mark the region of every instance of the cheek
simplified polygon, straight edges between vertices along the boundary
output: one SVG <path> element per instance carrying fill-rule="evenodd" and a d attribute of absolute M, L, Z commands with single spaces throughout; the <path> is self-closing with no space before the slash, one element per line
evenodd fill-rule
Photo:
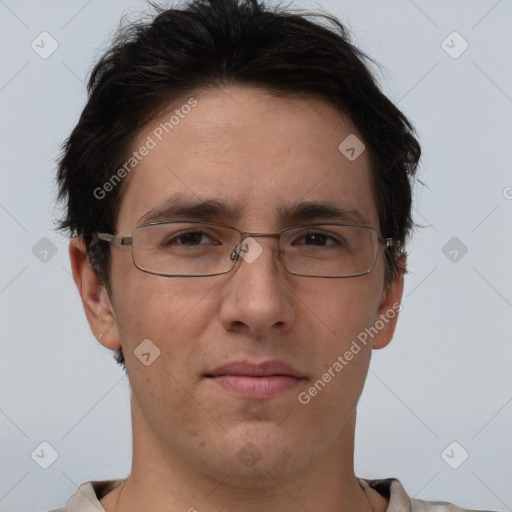
<path fill-rule="evenodd" d="M 176 428 L 189 415 L 197 414 L 194 402 L 184 388 L 192 384 L 190 372 L 199 365 L 194 363 L 202 335 L 209 322 L 205 309 L 206 302 L 201 300 L 203 296 L 191 280 L 177 279 L 151 275 L 134 268 L 134 272 L 128 270 L 118 290 L 122 297 L 116 305 L 116 319 L 121 336 L 127 371 L 134 397 L 139 400 L 139 406 L 147 417 L 153 417 L 156 422 L 161 411 L 183 411 L 179 416 L 165 413 L 166 419 L 165 424 Z M 149 352 L 149 365 L 144 364 L 143 352 L 138 347 L 146 347 L 144 353 Z"/>
<path fill-rule="evenodd" d="M 120 264 L 113 268 L 112 275 L 114 301 L 116 316 L 124 348 L 133 350 L 143 339 L 150 339 L 162 350 L 166 350 L 170 340 L 177 345 L 182 337 L 176 335 L 185 324 L 191 337 L 205 326 L 208 320 L 203 312 L 205 295 L 215 286 L 214 282 L 207 283 L 192 279 L 157 276 L 141 271 L 135 267 L 131 260 L 115 261 Z"/>
<path fill-rule="evenodd" d="M 315 337 L 315 344 L 322 343 L 322 339 L 326 344 L 340 349 L 376 320 L 382 287 L 377 273 L 372 276 L 373 272 L 367 275 L 354 278 L 325 280 L 321 286 L 313 287 L 304 283 L 297 287 L 296 294 L 301 299 L 298 303 L 300 308 L 298 316 L 302 316 L 311 335 Z"/>
<path fill-rule="evenodd" d="M 346 280 L 342 286 L 333 287 L 305 301 L 304 307 L 311 310 L 308 315 L 308 323 L 305 327 L 308 331 L 311 345 L 309 361 L 310 367 L 314 370 L 302 389 L 302 394 L 298 397 L 299 407 L 304 408 L 305 420 L 314 427 L 315 418 L 329 418 L 324 425 L 324 435 L 328 438 L 335 436 L 356 407 L 365 383 L 372 351 L 371 339 L 365 335 L 365 330 L 375 322 L 377 307 L 374 290 L 370 287 L 349 284 Z"/>

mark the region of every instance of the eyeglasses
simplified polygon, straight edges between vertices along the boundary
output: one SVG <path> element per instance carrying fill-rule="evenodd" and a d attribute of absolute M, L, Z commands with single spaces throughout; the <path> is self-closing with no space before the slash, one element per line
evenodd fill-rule
<path fill-rule="evenodd" d="M 284 228 L 278 233 L 258 233 L 242 232 L 233 227 L 217 223 L 182 220 L 147 223 L 137 227 L 130 237 L 96 232 L 92 238 L 121 246 L 131 245 L 133 262 L 138 269 L 151 274 L 172 277 L 196 277 L 226 274 L 234 268 L 240 256 L 249 263 L 258 257 L 263 248 L 254 239 L 258 237 L 274 237 L 278 239 L 279 257 L 285 269 L 293 275 L 309 277 L 337 278 L 361 276 L 372 271 L 376 264 L 379 245 L 384 244 L 388 247 L 393 245 L 393 238 L 381 238 L 375 229 L 370 227 L 337 223 L 322 223 L 302 224 Z"/>

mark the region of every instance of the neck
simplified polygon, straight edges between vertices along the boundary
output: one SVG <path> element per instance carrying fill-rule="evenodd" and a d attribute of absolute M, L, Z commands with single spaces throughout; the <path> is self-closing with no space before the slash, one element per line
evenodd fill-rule
<path fill-rule="evenodd" d="M 133 440 L 133 458 L 131 475 L 123 483 L 100 501 L 106 512 L 132 512 L 144 510 L 203 512 L 233 512 L 237 510 L 276 512 L 303 512 L 307 510 L 321 510 L 325 512 L 379 512 L 386 509 L 387 501 L 375 491 L 365 492 L 355 476 L 353 469 L 353 448 L 355 425 L 355 415 L 344 427 L 337 442 L 330 449 L 313 460 L 304 460 L 301 467 L 295 463 L 293 468 L 283 470 L 283 466 L 268 466 L 256 464 L 251 472 L 241 474 L 230 467 L 218 467 L 216 471 L 211 471 L 207 461 L 202 465 L 183 456 L 183 452 L 172 449 L 171 445 L 151 435 L 147 424 L 132 403 Z"/>

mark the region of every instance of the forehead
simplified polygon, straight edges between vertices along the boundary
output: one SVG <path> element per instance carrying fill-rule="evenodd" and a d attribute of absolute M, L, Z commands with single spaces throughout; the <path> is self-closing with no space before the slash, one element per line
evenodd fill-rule
<path fill-rule="evenodd" d="M 317 97 L 277 96 L 260 89 L 245 87 L 225 87 L 206 91 L 197 91 L 177 102 L 139 132 L 131 148 L 137 155 L 137 162 L 126 178 L 117 224 L 117 232 L 128 232 L 146 220 L 150 211 L 164 206 L 167 200 L 181 204 L 217 202 L 227 206 L 210 214 L 214 220 L 243 222 L 237 226 L 242 229 L 267 229 L 269 221 L 275 225 L 291 219 L 285 215 L 302 203 L 325 203 L 352 212 L 361 222 L 378 228 L 378 218 L 373 191 L 369 155 L 353 122 L 328 102 Z"/>

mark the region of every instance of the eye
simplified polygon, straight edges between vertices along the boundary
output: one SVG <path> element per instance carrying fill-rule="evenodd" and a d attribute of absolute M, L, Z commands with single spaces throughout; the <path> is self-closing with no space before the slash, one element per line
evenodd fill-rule
<path fill-rule="evenodd" d="M 174 245 L 193 246 L 206 245 L 207 243 L 211 243 L 217 245 L 219 242 L 214 241 L 208 234 L 203 231 L 195 230 L 186 231 L 176 234 L 171 237 L 169 237 L 164 241 L 163 245 L 167 246 Z"/>
<path fill-rule="evenodd" d="M 297 245 L 301 244 L 309 246 L 317 246 L 322 247 L 328 245 L 337 245 L 344 244 L 343 240 L 336 236 L 330 235 L 324 232 L 316 231 L 312 232 L 304 233 L 300 234 L 292 244 L 293 245 Z"/>

